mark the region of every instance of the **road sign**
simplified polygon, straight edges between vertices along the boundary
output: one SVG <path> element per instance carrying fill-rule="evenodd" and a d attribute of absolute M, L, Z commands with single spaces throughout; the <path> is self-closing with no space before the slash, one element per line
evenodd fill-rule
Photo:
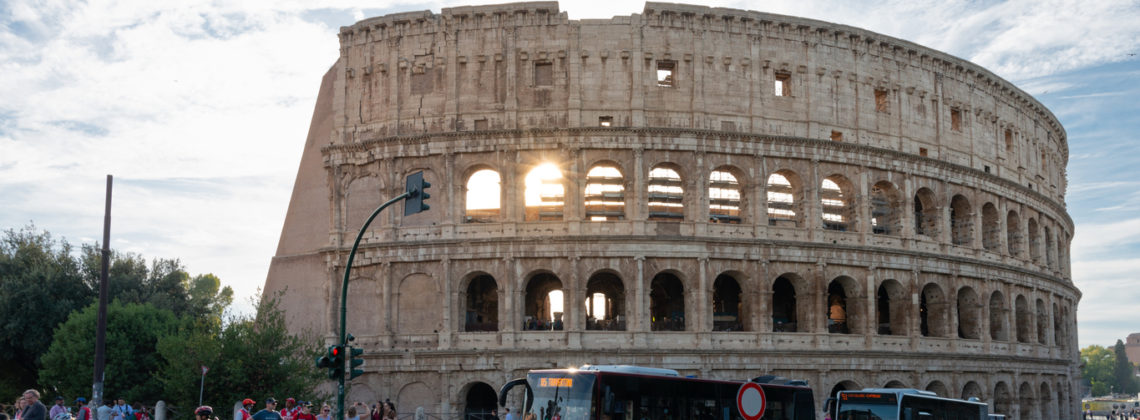
<path fill-rule="evenodd" d="M 766 397 L 760 385 L 754 382 L 748 382 L 741 386 L 736 396 L 737 408 L 742 417 L 747 420 L 759 420 L 764 414 L 766 407 Z"/>
<path fill-rule="evenodd" d="M 202 364 L 201 369 L 202 375 L 204 375 L 208 372 L 209 368 L 207 366 L 203 365 Z"/>

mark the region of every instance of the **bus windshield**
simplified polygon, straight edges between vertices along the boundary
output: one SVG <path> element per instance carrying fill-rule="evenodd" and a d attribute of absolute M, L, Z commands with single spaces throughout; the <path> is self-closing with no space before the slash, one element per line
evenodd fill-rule
<path fill-rule="evenodd" d="M 898 407 L 896 395 L 888 393 L 841 393 L 838 410 L 837 420 L 894 420 L 898 418 Z"/>
<path fill-rule="evenodd" d="M 540 372 L 527 374 L 527 380 L 534 394 L 533 404 L 531 410 L 536 415 L 538 420 L 581 419 L 590 418 L 594 393 L 595 375 L 569 372 Z M 525 417 L 526 413 L 519 417 Z"/>

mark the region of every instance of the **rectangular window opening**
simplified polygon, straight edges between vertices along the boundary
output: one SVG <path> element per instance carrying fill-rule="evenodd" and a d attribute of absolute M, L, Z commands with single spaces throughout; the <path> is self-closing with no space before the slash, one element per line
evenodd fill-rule
<path fill-rule="evenodd" d="M 553 86 L 553 67 L 551 62 L 535 62 L 535 86 Z"/>
<path fill-rule="evenodd" d="M 657 86 L 662 87 L 671 87 L 675 86 L 674 69 L 675 71 L 675 62 L 662 60 L 657 62 Z"/>
<path fill-rule="evenodd" d="M 600 116 L 599 119 L 599 126 L 602 127 L 611 127 L 613 124 L 613 117 L 611 116 Z"/>
<path fill-rule="evenodd" d="M 786 72 L 777 72 L 775 75 L 774 92 L 775 96 L 787 97 L 791 97 L 791 82 L 790 84 L 791 74 Z"/>
<path fill-rule="evenodd" d="M 962 131 L 962 114 L 961 110 L 957 109 L 951 109 L 951 129 L 954 131 Z"/>
<path fill-rule="evenodd" d="M 479 131 L 488 129 L 488 120 L 484 118 L 485 119 L 478 119 L 474 120 L 474 130 Z"/>
<path fill-rule="evenodd" d="M 888 91 L 885 89 L 876 89 L 874 92 L 875 96 L 876 108 L 876 112 L 885 113 L 889 112 L 888 101 Z"/>
<path fill-rule="evenodd" d="M 1013 145 L 1012 136 L 1012 131 L 1008 129 L 1006 129 L 1004 134 L 1005 138 L 1005 142 L 1006 150 L 1008 151 L 1012 149 L 1012 143 Z"/>
<path fill-rule="evenodd" d="M 991 171 L 990 166 L 986 165 L 984 167 L 984 172 L 986 173 L 990 173 Z"/>
<path fill-rule="evenodd" d="M 928 152 L 927 148 L 919 148 L 919 155 L 924 157 L 928 156 Z"/>
<path fill-rule="evenodd" d="M 842 142 L 843 140 L 843 133 L 839 131 L 833 130 L 831 132 L 830 139 L 833 141 Z"/>

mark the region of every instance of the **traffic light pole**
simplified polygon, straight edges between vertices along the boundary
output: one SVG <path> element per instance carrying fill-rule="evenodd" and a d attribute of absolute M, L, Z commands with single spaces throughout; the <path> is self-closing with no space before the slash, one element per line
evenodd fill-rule
<path fill-rule="evenodd" d="M 348 285 L 352 265 L 360 242 L 369 225 L 385 208 L 399 201 L 408 200 L 405 206 L 405 216 L 418 213 L 427 210 L 429 206 L 424 201 L 431 196 L 424 190 L 432 185 L 424 180 L 422 171 L 409 176 L 404 193 L 389 200 L 377 208 L 363 224 L 353 244 L 345 266 L 340 303 L 340 324 L 338 344 L 339 348 L 338 355 L 335 359 L 339 362 L 339 373 L 335 375 L 338 381 L 337 412 L 336 420 L 343 420 L 345 412 L 344 404 L 345 392 L 344 352 L 349 349 L 348 344 L 348 335 L 346 331 L 346 308 Z M 350 360 L 355 360 L 359 353 L 349 350 Z M 317 365 L 321 367 L 321 362 L 318 358 Z M 350 369 L 357 366 L 353 365 Z"/>
<path fill-rule="evenodd" d="M 346 318 L 346 306 L 348 286 L 352 264 L 360 242 L 367 228 L 371 223 L 385 208 L 410 196 L 410 192 L 406 192 L 384 203 L 374 211 L 361 228 L 350 251 L 344 273 L 340 303 L 340 324 L 338 344 L 342 349 L 347 347 Z M 342 374 L 338 375 L 337 420 L 343 420 L 345 412 L 344 406 L 345 392 L 345 376 Z"/>

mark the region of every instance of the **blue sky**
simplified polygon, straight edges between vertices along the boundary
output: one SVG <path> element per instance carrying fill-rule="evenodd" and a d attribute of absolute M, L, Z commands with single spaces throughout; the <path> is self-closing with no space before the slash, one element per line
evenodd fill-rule
<path fill-rule="evenodd" d="M 262 285 L 277 243 L 320 81 L 338 55 L 337 30 L 360 19 L 400 11 L 433 10 L 472 2 L 221 1 L 195 0 L 162 3 L 148 0 L 103 1 L 8 0 L 0 3 L 0 229 L 18 228 L 31 222 L 74 243 L 93 243 L 101 237 L 105 174 L 115 174 L 112 247 L 149 257 L 180 258 L 192 274 L 213 272 L 234 289 L 242 302 Z M 1035 96 L 1057 115 L 1069 133 L 1068 208 L 1077 226 L 1072 251 L 1074 280 L 1084 293 L 1078 314 L 1081 345 L 1108 344 L 1139 330 L 1140 280 L 1140 152 L 1140 2 L 1134 0 L 1078 1 L 870 1 L 779 0 L 762 2 L 714 1 L 695 3 L 792 15 L 852 25 L 935 48 L 982 65 Z M 571 19 L 600 18 L 642 12 L 643 1 L 562 1 Z"/>

